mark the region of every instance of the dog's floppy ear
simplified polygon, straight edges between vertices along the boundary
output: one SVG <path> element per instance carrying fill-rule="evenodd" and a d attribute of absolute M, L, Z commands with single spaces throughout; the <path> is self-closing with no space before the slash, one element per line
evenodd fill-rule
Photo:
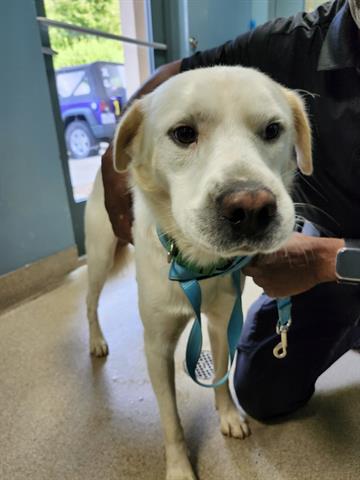
<path fill-rule="evenodd" d="M 141 107 L 141 100 L 136 100 L 131 106 L 120 121 L 115 134 L 113 145 L 113 162 L 114 168 L 118 173 L 126 170 L 131 160 L 131 146 L 141 126 L 143 119 L 143 113 Z"/>
<path fill-rule="evenodd" d="M 292 111 L 293 115 L 294 124 L 296 131 L 295 147 L 298 166 L 301 172 L 306 175 L 311 175 L 313 171 L 312 153 L 311 130 L 310 125 L 303 101 L 297 93 L 284 88 L 287 99 Z"/>

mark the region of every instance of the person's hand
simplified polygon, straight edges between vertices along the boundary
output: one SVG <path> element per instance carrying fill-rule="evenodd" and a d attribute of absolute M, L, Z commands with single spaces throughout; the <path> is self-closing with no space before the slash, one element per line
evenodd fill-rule
<path fill-rule="evenodd" d="M 125 245 L 133 242 L 131 230 L 133 221 L 132 203 L 132 199 L 128 184 L 128 176 L 127 172 L 118 173 L 113 169 L 112 149 L 111 144 L 102 157 L 102 176 L 104 185 L 105 205 L 115 234 L 121 244 Z"/>
<path fill-rule="evenodd" d="M 344 246 L 344 240 L 333 238 L 322 238 L 303 235 L 295 232 L 285 246 L 275 253 L 256 256 L 252 262 L 243 270 L 244 274 L 251 276 L 256 284 L 262 288 L 269 297 L 283 297 L 295 295 L 306 291 L 320 283 L 336 280 L 335 270 L 336 256 L 338 250 Z"/>

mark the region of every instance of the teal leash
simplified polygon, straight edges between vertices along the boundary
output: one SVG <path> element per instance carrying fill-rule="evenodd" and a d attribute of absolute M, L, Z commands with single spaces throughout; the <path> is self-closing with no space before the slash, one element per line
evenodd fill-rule
<path fill-rule="evenodd" d="M 223 384 L 227 381 L 243 326 L 243 317 L 240 284 L 241 284 L 241 270 L 252 260 L 252 256 L 236 257 L 230 261 L 211 266 L 207 268 L 202 268 L 185 261 L 179 252 L 174 241 L 158 229 L 157 231 L 160 241 L 168 253 L 168 260 L 170 267 L 168 276 L 169 280 L 178 282 L 189 302 L 195 314 L 195 319 L 187 342 L 185 363 L 190 377 L 198 384 L 207 388 L 215 388 Z M 201 353 L 202 347 L 201 305 L 202 301 L 201 289 L 199 281 L 225 275 L 231 275 L 236 295 L 231 315 L 228 324 L 227 335 L 230 366 L 226 374 L 215 383 L 209 384 L 200 382 L 196 375 L 196 369 Z M 275 358 L 284 358 L 287 353 L 287 331 L 290 326 L 291 302 L 290 298 L 277 299 L 278 314 L 277 333 L 281 336 L 281 340 L 273 351 Z"/>

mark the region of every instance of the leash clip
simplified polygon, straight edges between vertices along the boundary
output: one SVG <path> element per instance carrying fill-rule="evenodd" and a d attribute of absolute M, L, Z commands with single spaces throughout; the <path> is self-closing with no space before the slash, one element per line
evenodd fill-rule
<path fill-rule="evenodd" d="M 287 333 L 291 325 L 291 319 L 289 319 L 286 324 L 282 325 L 278 322 L 276 329 L 276 333 L 281 336 L 281 340 L 280 341 L 275 347 L 273 350 L 273 355 L 278 359 L 282 359 L 286 357 L 287 355 L 287 348 L 288 344 L 287 339 Z"/>
<path fill-rule="evenodd" d="M 171 241 L 169 248 L 167 252 L 167 260 L 168 264 L 170 264 L 173 258 L 176 254 L 176 246 L 174 241 Z"/>

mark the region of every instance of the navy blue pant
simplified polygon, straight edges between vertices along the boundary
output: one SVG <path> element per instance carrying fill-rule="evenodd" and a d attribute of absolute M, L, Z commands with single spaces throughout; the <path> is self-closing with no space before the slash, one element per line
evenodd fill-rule
<path fill-rule="evenodd" d="M 292 297 L 292 325 L 288 333 L 288 355 L 283 359 L 274 358 L 272 350 L 281 338 L 275 332 L 277 320 L 276 302 L 264 294 L 252 305 L 248 313 L 244 328 L 238 347 L 238 353 L 234 379 L 234 386 L 240 404 L 248 414 L 259 420 L 268 420 L 293 412 L 306 403 L 313 394 L 317 378 L 360 339 L 360 286 L 340 285 L 336 283 L 324 283 L 302 294 Z"/>

